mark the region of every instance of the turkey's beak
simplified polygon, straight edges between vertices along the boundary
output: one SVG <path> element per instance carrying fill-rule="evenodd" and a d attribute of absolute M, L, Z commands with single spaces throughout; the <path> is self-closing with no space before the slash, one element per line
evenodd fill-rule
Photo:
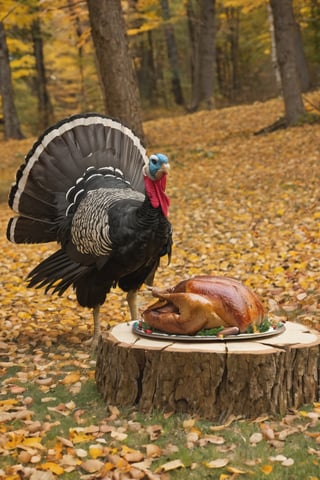
<path fill-rule="evenodd" d="M 155 178 L 158 180 L 159 179 L 164 175 L 167 175 L 169 173 L 170 167 L 169 163 L 163 163 L 160 168 L 156 174 Z"/>
<path fill-rule="evenodd" d="M 164 174 L 168 174 L 170 170 L 170 164 L 168 163 L 163 163 L 160 169 L 160 172 L 161 170 Z"/>

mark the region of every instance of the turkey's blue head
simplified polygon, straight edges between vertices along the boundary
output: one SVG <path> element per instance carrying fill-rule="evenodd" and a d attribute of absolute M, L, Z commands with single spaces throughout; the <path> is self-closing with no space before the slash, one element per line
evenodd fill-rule
<path fill-rule="evenodd" d="M 169 199 L 165 193 L 166 183 L 166 175 L 168 172 L 170 167 L 168 159 L 164 154 L 159 153 L 157 154 L 152 154 L 149 158 L 149 163 L 145 166 L 144 171 L 144 180 L 146 192 L 152 206 L 152 207 L 156 208 L 160 207 L 162 211 L 163 215 L 167 217 L 168 213 L 168 208 L 170 203 Z"/>
<path fill-rule="evenodd" d="M 170 168 L 169 162 L 167 156 L 163 154 L 159 153 L 155 154 L 152 154 L 149 158 L 149 162 L 147 168 L 147 173 L 149 177 L 153 180 L 158 180 L 165 174 L 167 174 Z"/>

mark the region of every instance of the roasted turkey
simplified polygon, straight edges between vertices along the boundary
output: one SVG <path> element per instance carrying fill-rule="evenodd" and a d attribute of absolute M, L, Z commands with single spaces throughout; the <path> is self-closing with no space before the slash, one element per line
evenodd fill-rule
<path fill-rule="evenodd" d="M 250 289 L 240 282 L 232 278 L 216 276 L 196 276 L 179 282 L 176 286 L 163 290 L 152 288 L 153 297 L 159 298 L 157 302 L 148 307 L 142 314 L 143 320 L 151 326 L 164 332 L 176 334 L 193 335 L 200 330 L 213 328 L 221 326 L 226 328 L 233 327 L 232 333 L 243 332 L 251 325 L 258 325 L 263 321 L 265 314 L 264 308 L 258 296 Z"/>

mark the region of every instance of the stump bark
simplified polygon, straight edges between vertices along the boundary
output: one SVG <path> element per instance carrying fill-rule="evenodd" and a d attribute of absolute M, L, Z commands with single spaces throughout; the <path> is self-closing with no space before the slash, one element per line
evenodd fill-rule
<path fill-rule="evenodd" d="M 96 376 L 97 387 L 107 404 L 122 406 L 136 406 L 140 411 L 149 412 L 157 408 L 167 412 L 184 412 L 221 422 L 232 414 L 250 418 L 266 414 L 283 414 L 290 408 L 296 409 L 307 403 L 319 400 L 320 390 L 320 333 L 295 322 L 287 322 L 285 331 L 279 335 L 253 340 L 228 341 L 192 343 L 144 338 L 132 333 L 130 323 L 119 324 L 108 333 L 100 338 L 97 355 Z"/>

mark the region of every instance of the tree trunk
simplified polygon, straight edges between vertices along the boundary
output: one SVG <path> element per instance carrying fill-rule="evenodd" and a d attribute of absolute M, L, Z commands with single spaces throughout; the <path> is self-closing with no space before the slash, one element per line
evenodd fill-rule
<path fill-rule="evenodd" d="M 215 0 L 200 0 L 200 7 L 201 11 L 200 16 L 200 28 L 199 49 L 200 71 L 200 90 L 201 100 L 205 101 L 207 106 L 209 109 L 213 107 L 214 79 L 215 73 Z"/>
<path fill-rule="evenodd" d="M 143 98 L 148 101 L 149 106 L 156 106 L 158 103 L 158 95 L 157 76 L 155 63 L 153 54 L 154 50 L 153 45 L 153 34 L 152 30 L 149 30 L 140 34 L 139 35 L 141 39 L 139 52 L 141 61 L 140 63 L 140 67 L 137 71 L 137 74 L 139 82 L 139 89 Z"/>
<path fill-rule="evenodd" d="M 196 111 L 203 100 L 209 110 L 213 107 L 214 80 L 215 74 L 215 0 L 199 0 L 199 17 L 195 19 L 191 1 L 188 2 L 186 6 L 189 26 L 189 33 L 192 46 L 192 65 L 191 69 L 192 73 L 192 94 L 191 111 Z"/>
<path fill-rule="evenodd" d="M 239 58 L 239 21 L 240 23 L 239 14 L 239 8 L 233 7 L 227 8 L 227 15 L 229 26 L 230 33 L 229 37 L 230 43 L 230 48 L 231 70 L 232 74 L 231 77 L 231 82 L 230 97 L 232 101 L 234 101 L 236 94 L 240 89 L 239 82 L 240 84 L 240 78 L 238 70 Z"/>
<path fill-rule="evenodd" d="M 36 78 L 34 83 L 38 102 L 38 117 L 39 115 L 38 127 L 40 131 L 45 129 L 53 122 L 53 111 L 47 88 L 47 82 L 43 51 L 43 42 L 40 21 L 37 17 L 32 23 L 31 31 L 32 31 L 33 48 L 35 60 L 36 74 Z"/>
<path fill-rule="evenodd" d="M 121 0 L 87 0 L 93 40 L 100 72 L 105 103 L 105 110 L 109 115 L 118 119 L 134 130 L 139 137 L 143 138 L 143 131 L 140 101 L 136 77 L 131 56 L 130 56 L 126 32 L 126 27 L 121 6 Z"/>
<path fill-rule="evenodd" d="M 303 92 L 307 92 L 311 87 L 310 83 L 310 79 L 308 66 L 303 44 L 300 26 L 297 21 L 295 24 L 295 39 L 297 66 L 299 74 L 301 90 Z"/>
<path fill-rule="evenodd" d="M 310 9 L 310 16 L 312 20 L 310 27 L 312 32 L 313 32 L 312 38 L 313 42 L 313 50 L 319 54 L 320 48 L 320 1 L 318 0 L 311 0 Z"/>
<path fill-rule="evenodd" d="M 299 74 L 297 65 L 296 42 L 296 32 L 295 21 L 293 11 L 292 0 L 270 0 L 274 25 L 277 56 L 279 65 L 285 109 L 286 125 L 291 125 L 295 124 L 305 117 L 305 111 L 302 98 Z"/>
<path fill-rule="evenodd" d="M 277 93 L 281 94 L 281 78 L 278 61 L 277 58 L 276 46 L 275 37 L 274 24 L 271 6 L 269 3 L 267 6 L 268 12 L 269 28 L 270 32 L 271 50 L 271 60 L 273 69 L 274 69 L 276 85 L 277 89 Z"/>
<path fill-rule="evenodd" d="M 165 33 L 167 48 L 169 63 L 171 68 L 172 82 L 172 90 L 176 105 L 184 105 L 184 101 L 180 78 L 178 62 L 178 58 L 177 49 L 173 25 L 169 23 L 171 16 L 169 7 L 168 0 L 160 0 L 163 18 L 165 21 L 164 29 Z"/>
<path fill-rule="evenodd" d="M 21 139 L 24 138 L 20 129 L 20 125 L 14 101 L 14 96 L 12 84 L 11 72 L 9 58 L 9 53 L 6 40 L 6 35 L 3 22 L 0 22 L 0 89 L 2 100 L 2 105 L 4 125 L 4 130 L 5 138 Z"/>
<path fill-rule="evenodd" d="M 213 421 L 223 421 L 232 414 L 250 418 L 268 414 L 283 414 L 290 408 L 296 409 L 307 403 L 319 400 L 320 376 L 320 333 L 293 322 L 287 322 L 283 333 L 271 337 L 247 340 L 223 340 L 219 342 L 180 342 L 172 338 L 160 340 L 140 337 L 131 332 L 131 326 L 125 323 L 117 325 L 107 335 L 100 338 L 97 354 L 96 377 L 97 387 L 107 404 L 125 407 L 134 406 L 145 412 L 149 412 L 155 409 L 171 412 L 182 412 L 207 418 Z"/>
<path fill-rule="evenodd" d="M 189 108 L 189 111 L 193 112 L 197 110 L 199 106 L 199 43 L 199 30 L 198 26 L 199 24 L 198 17 L 195 13 L 193 8 L 193 4 L 192 0 L 187 0 L 186 5 L 186 11 L 188 22 L 189 37 L 190 41 L 191 55 L 190 62 L 191 84 L 191 104 Z"/>
<path fill-rule="evenodd" d="M 79 69 L 79 90 L 80 96 L 79 102 L 80 110 L 83 112 L 87 111 L 87 104 L 85 88 L 84 62 L 84 52 L 82 38 L 83 33 L 83 29 L 80 18 L 78 10 L 80 4 L 75 0 L 68 0 L 68 5 L 70 12 L 74 25 L 77 38 L 78 61 Z"/>

